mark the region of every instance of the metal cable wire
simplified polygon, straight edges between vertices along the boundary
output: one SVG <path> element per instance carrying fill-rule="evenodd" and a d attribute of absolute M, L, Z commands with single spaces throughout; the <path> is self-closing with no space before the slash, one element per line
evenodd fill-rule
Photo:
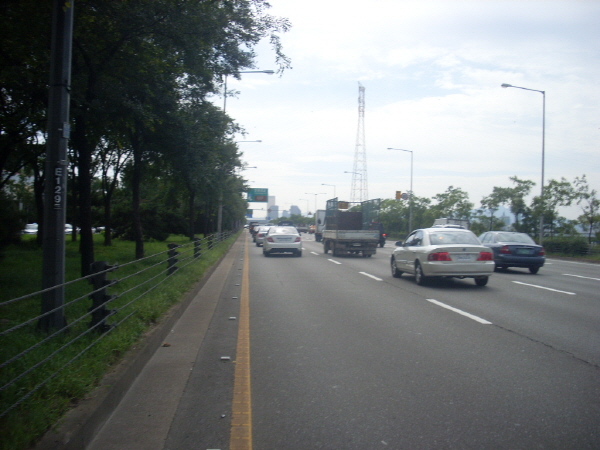
<path fill-rule="evenodd" d="M 119 313 L 171 278 L 167 276 L 129 302 L 114 310 L 102 320 L 93 325 L 37 363 L 32 366 L 0 388 L 3 391 L 34 370 L 52 359 L 59 353 L 91 332 L 101 325 L 106 324 L 106 319 Z M 0 368 L 5 367 L 30 352 L 64 332 L 66 328 L 73 327 L 100 309 L 105 308 L 107 304 L 145 285 L 168 272 L 169 267 L 145 281 L 121 293 L 84 314 L 60 330 L 55 332 L 29 348 L 1 364 Z M 54 372 L 0 414 L 0 418 L 5 416 L 10 411 L 30 397 L 44 385 L 54 378 L 68 366 L 100 341 L 125 321 L 137 313 L 135 309 L 115 324 L 60 368 Z M 75 303 L 105 289 L 134 276 L 143 273 L 148 269 L 164 264 L 166 260 L 162 261 L 119 280 L 112 280 L 111 284 L 95 290 L 43 314 L 0 333 L 0 337 L 17 330 L 45 316 Z M 108 269 L 65 283 L 65 286 L 105 273 L 114 271 L 125 266 L 158 256 L 168 252 L 173 249 L 169 250 L 121 265 L 114 265 Z M 56 286 L 51 288 L 1 303 L 0 307 L 9 304 L 38 295 L 56 288 Z M 190 260 L 185 267 L 200 259 L 196 257 L 196 246 L 192 255 L 177 261 L 182 262 Z M 230 237 L 234 233 L 230 232 L 216 238 L 216 244 Z M 180 249 L 196 243 L 195 242 L 175 247 L 175 249 Z M 200 241 L 208 241 L 215 236 L 209 236 Z M 214 248 L 208 248 L 209 252 Z"/>

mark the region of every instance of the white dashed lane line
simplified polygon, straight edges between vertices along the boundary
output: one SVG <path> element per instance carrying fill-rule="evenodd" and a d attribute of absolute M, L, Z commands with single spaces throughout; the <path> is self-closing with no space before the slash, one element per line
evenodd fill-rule
<path fill-rule="evenodd" d="M 365 272 L 358 272 L 361 274 L 371 278 L 377 281 L 383 281 L 382 279 L 375 276 L 367 273 Z"/>
<path fill-rule="evenodd" d="M 588 277 L 579 275 L 571 274 L 563 274 L 563 276 L 578 277 L 576 278 L 588 279 L 598 281 L 600 281 L 600 278 Z"/>
<path fill-rule="evenodd" d="M 478 322 L 482 324 L 492 324 L 492 323 L 484 319 L 461 310 L 445 304 L 434 299 L 427 299 L 427 301 L 457 313 L 467 317 Z"/>
<path fill-rule="evenodd" d="M 329 259 L 327 260 L 336 264 L 341 265 L 342 263 L 332 259 Z"/>
<path fill-rule="evenodd" d="M 576 295 L 576 293 L 554 289 L 542 286 L 531 284 L 521 282 L 517 281 L 512 281 L 513 283 L 531 287 L 547 290 L 554 292 L 561 293 L 568 295 Z"/>

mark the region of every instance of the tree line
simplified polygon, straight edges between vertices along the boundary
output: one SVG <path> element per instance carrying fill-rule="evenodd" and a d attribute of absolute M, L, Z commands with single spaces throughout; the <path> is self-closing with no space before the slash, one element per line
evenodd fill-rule
<path fill-rule="evenodd" d="M 413 196 L 411 200 L 401 200 L 388 199 L 382 200 L 380 216 L 380 220 L 389 232 L 407 233 L 411 201 L 412 201 L 413 228 L 430 227 L 435 219 L 448 217 L 469 220 L 471 229 L 477 234 L 490 230 L 507 229 L 525 233 L 539 239 L 539 222 L 542 215 L 544 227 L 544 237 L 569 236 L 576 236 L 580 234 L 579 229 L 585 231 L 589 243 L 600 238 L 600 199 L 597 191 L 590 186 L 584 174 L 570 182 L 564 178 L 557 180 L 552 179 L 545 185 L 543 197 L 535 195 L 528 203 L 527 199 L 536 183 L 530 180 L 521 179 L 516 176 L 509 177 L 510 185 L 505 187 L 494 186 L 491 193 L 482 199 L 478 208 L 469 199 L 468 193 L 459 187 L 449 186 L 446 191 L 429 198 Z M 559 214 L 559 207 L 577 206 L 581 214 L 574 220 L 569 220 Z M 512 216 L 509 225 L 496 213 L 503 206 Z"/>
<path fill-rule="evenodd" d="M 169 233 L 194 234 L 215 232 L 221 204 L 224 225 L 232 228 L 244 220 L 246 205 L 241 193 L 248 188 L 238 171 L 242 166 L 240 153 L 233 137 L 244 130 L 209 100 L 211 96 L 220 93 L 226 76 L 239 77 L 238 71 L 254 67 L 256 45 L 265 37 L 271 42 L 279 74 L 291 66 L 282 49 L 280 36 L 290 28 L 289 20 L 268 14 L 269 4 L 264 0 L 78 0 L 75 4 L 70 115 L 68 220 L 79 233 L 82 275 L 87 275 L 94 258 L 93 231 L 100 226 L 105 229 L 105 244 L 109 246 L 114 235 L 136 241 L 136 257 L 142 258 L 144 239 L 166 239 Z M 44 167 L 51 30 L 51 3 L 32 0 L 7 0 L 0 7 L 5 26 L 0 31 L 0 203 L 3 219 L 0 229 L 0 242 L 5 243 L 16 239 L 25 222 L 38 222 L 40 244 L 43 226 L 43 205 Z"/>

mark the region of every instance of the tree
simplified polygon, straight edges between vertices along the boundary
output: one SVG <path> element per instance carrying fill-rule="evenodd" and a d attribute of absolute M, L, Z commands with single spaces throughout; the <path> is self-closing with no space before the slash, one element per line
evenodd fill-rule
<path fill-rule="evenodd" d="M 531 214 L 531 211 L 525 202 L 525 198 L 531 191 L 531 190 L 535 184 L 532 180 L 523 180 L 515 176 L 513 176 L 508 179 L 513 182 L 516 186 L 506 189 L 505 194 L 509 197 L 505 200 L 509 204 L 510 211 L 515 217 L 515 223 L 513 227 L 516 231 L 525 232 L 530 232 L 533 230 L 525 230 L 521 225 L 521 220 Z"/>
<path fill-rule="evenodd" d="M 577 201 L 577 204 L 581 207 L 582 213 L 578 218 L 588 233 L 588 243 L 592 243 L 592 236 L 595 230 L 599 229 L 600 219 L 600 200 L 597 192 L 595 189 L 591 189 L 584 174 L 582 177 L 576 177 L 574 182 Z"/>
<path fill-rule="evenodd" d="M 93 244 L 91 232 L 90 190 L 92 161 L 103 130 L 124 122 L 128 128 L 128 137 L 133 153 L 133 207 L 136 236 L 136 257 L 143 255 L 143 232 L 139 218 L 139 179 L 153 132 L 169 112 L 173 112 L 179 101 L 191 98 L 199 98 L 217 90 L 217 85 L 223 74 L 236 72 L 245 67 L 251 67 L 254 56 L 252 48 L 263 36 L 270 36 L 282 72 L 290 63 L 282 53 L 277 33 L 286 31 L 290 25 L 287 21 L 269 16 L 264 12 L 268 5 L 262 0 L 221 3 L 186 0 L 122 1 L 89 0 L 78 5 L 78 19 L 75 23 L 73 65 L 73 104 L 72 113 L 74 124 L 72 144 L 78 156 L 80 226 L 82 230 L 81 240 L 82 274 L 86 273 L 93 258 Z M 162 108 L 168 102 L 171 106 Z"/>
<path fill-rule="evenodd" d="M 51 15 L 51 2 L 39 2 L 31 0 L 5 0 L 0 6 L 0 13 L 3 18 L 3 25 L 0 29 L 0 103 L 0 189 L 4 187 L 9 180 L 26 166 L 37 163 L 37 158 L 44 153 L 43 137 L 46 126 L 46 112 L 48 104 L 49 54 Z M 31 29 L 31 23 L 35 24 L 35 33 Z"/>
<path fill-rule="evenodd" d="M 97 153 L 99 160 L 99 165 L 101 180 L 101 188 L 103 204 L 103 220 L 102 224 L 104 227 L 104 246 L 111 246 L 112 230 L 112 200 L 115 192 L 118 186 L 122 171 L 129 162 L 132 156 L 132 152 L 131 148 L 125 148 L 119 143 L 123 141 L 115 138 L 115 136 L 111 136 L 112 139 L 102 139 L 97 148 Z"/>
<path fill-rule="evenodd" d="M 383 199 L 381 203 L 380 216 L 380 220 L 388 234 L 401 232 L 408 230 L 408 204 L 402 200 L 390 199 Z"/>
<path fill-rule="evenodd" d="M 468 201 L 468 194 L 460 188 L 454 188 L 454 186 L 449 186 L 444 193 L 436 194 L 433 198 L 437 203 L 430 208 L 434 211 L 438 218 L 445 217 L 450 217 L 460 219 L 469 219 L 474 205 Z"/>
<path fill-rule="evenodd" d="M 510 193 L 510 188 L 504 188 L 495 186 L 491 194 L 481 200 L 482 209 L 479 211 L 483 214 L 486 210 L 489 214 L 487 231 L 495 229 L 499 226 L 503 226 L 505 225 L 494 216 L 499 207 L 504 204 L 509 200 L 511 192 Z"/>
<path fill-rule="evenodd" d="M 563 221 L 558 212 L 558 206 L 570 206 L 575 197 L 575 193 L 571 184 L 564 177 L 559 181 L 552 179 L 549 182 L 544 188 L 544 199 L 542 205 L 539 196 L 533 198 L 531 209 L 533 220 L 539 222 L 540 213 L 544 215 L 544 227 L 550 227 L 550 236 L 553 237 L 557 223 Z"/>

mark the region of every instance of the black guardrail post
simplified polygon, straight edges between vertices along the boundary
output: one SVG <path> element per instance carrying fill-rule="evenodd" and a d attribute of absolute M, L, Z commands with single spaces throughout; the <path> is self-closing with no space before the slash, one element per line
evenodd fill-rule
<path fill-rule="evenodd" d="M 201 252 L 202 248 L 201 247 L 201 239 L 199 238 L 195 238 L 193 239 L 194 245 L 194 258 L 198 258 L 201 257 L 202 253 Z"/>
<path fill-rule="evenodd" d="M 180 253 L 175 250 L 178 248 L 178 245 L 173 243 L 169 243 L 168 246 L 168 254 L 169 258 L 167 260 L 168 266 L 168 270 L 167 274 L 168 276 L 172 274 L 179 269 L 176 266 L 177 261 L 178 263 L 178 258 L 175 257 Z"/>
<path fill-rule="evenodd" d="M 90 282 L 93 286 L 93 293 L 89 296 L 92 300 L 92 305 L 88 310 L 92 312 L 89 326 L 90 328 L 95 326 L 98 331 L 103 333 L 109 330 L 112 326 L 106 323 L 106 318 L 114 313 L 114 310 L 106 310 L 106 304 L 110 301 L 117 297 L 113 295 L 107 295 L 106 288 L 117 283 L 119 280 L 106 280 L 107 273 L 116 269 L 116 266 L 111 266 L 105 261 L 97 261 L 91 264 L 91 270 L 95 275 L 90 278 Z"/>

